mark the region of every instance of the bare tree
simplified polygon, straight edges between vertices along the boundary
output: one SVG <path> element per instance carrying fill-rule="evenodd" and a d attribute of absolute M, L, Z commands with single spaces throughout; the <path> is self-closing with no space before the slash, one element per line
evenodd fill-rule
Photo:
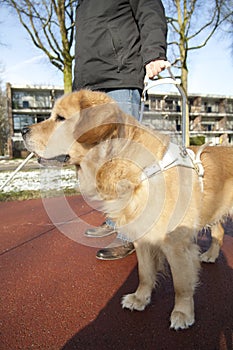
<path fill-rule="evenodd" d="M 169 26 L 169 44 L 174 57 L 172 64 L 180 69 L 181 84 L 186 92 L 188 92 L 188 63 L 189 53 L 194 50 L 200 49 L 205 46 L 218 29 L 222 28 L 226 21 L 233 17 L 233 7 L 232 0 L 164 0 L 164 4 L 166 8 L 168 24 Z"/>
<path fill-rule="evenodd" d="M 7 142 L 9 134 L 8 120 L 7 117 L 7 100 L 5 91 L 2 88 L 1 82 L 2 84 L 1 77 L 0 79 L 0 156 L 5 155 L 7 148 Z M 2 72 L 2 67 L 0 62 L 0 75 Z"/>
<path fill-rule="evenodd" d="M 187 96 L 188 93 L 188 84 L 189 56 L 190 52 L 204 47 L 213 36 L 217 30 L 223 27 L 228 19 L 232 17 L 233 11 L 233 6 L 228 3 L 233 1 L 231 0 L 164 0 L 164 3 L 166 10 L 169 29 L 168 44 L 172 58 L 172 66 L 179 68 L 179 76 L 181 79 L 181 84 Z M 186 140 L 188 146 L 189 144 L 189 114 L 188 101 L 186 107 Z"/>
<path fill-rule="evenodd" d="M 64 79 L 64 88 L 65 92 L 70 92 L 72 89 L 72 62 L 74 58 L 72 52 L 72 48 L 74 40 L 74 19 L 77 0 L 45 0 L 41 1 L 31 0 L 0 0 L 0 3 L 5 4 L 16 12 L 21 23 L 28 33 L 34 45 L 45 53 L 52 64 L 62 71 Z"/>
<path fill-rule="evenodd" d="M 226 35 L 229 37 L 231 44 L 231 54 L 233 59 L 233 16 L 232 12 L 233 6 L 233 0 L 228 0 L 230 1 L 226 1 L 223 11 L 225 15 L 229 13 L 232 15 L 228 16 L 226 26 L 225 25 L 222 29 L 224 36 Z"/>

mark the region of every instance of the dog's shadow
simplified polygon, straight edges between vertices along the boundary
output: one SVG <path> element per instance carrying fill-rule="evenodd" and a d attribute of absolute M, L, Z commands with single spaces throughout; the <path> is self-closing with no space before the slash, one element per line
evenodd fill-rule
<path fill-rule="evenodd" d="M 193 327 L 186 330 L 180 331 L 169 330 L 169 316 L 173 308 L 174 292 L 171 278 L 160 278 L 160 282 L 153 294 L 151 303 L 146 310 L 142 312 L 123 310 L 120 304 L 120 300 L 122 296 L 130 291 L 134 291 L 137 285 L 138 280 L 137 275 L 137 269 L 135 268 L 124 284 L 101 311 L 96 319 L 78 333 L 63 346 L 62 350 L 71 350 L 75 349 L 84 350 L 113 349 L 120 350 L 137 350 L 142 349 L 149 350 L 153 349 L 158 350 L 182 350 L 186 349 L 193 350 L 211 350 L 215 349 L 228 350 L 233 350 L 233 299 L 232 295 L 233 283 L 233 271 L 228 265 L 223 253 L 221 252 L 216 264 L 202 264 L 200 283 L 195 295 L 195 309 L 196 321 Z M 201 238 L 200 244 L 202 248 L 206 249 L 207 240 Z"/>

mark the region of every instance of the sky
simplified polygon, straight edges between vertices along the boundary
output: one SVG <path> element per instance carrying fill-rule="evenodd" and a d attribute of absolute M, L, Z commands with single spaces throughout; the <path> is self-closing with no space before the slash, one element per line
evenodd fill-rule
<path fill-rule="evenodd" d="M 22 85 L 26 84 L 33 85 L 44 85 L 63 86 L 63 80 L 62 73 L 50 63 L 43 52 L 35 47 L 31 41 L 28 34 L 19 22 L 16 16 L 1 8 L 0 13 L 0 61 L 3 71 L 0 75 L 3 85 L 7 82 L 16 85 Z M 190 61 L 189 70 L 189 93 L 212 94 L 233 96 L 233 57 L 230 40 L 227 36 L 222 34 L 212 38 L 206 47 L 192 52 L 189 57 Z"/>

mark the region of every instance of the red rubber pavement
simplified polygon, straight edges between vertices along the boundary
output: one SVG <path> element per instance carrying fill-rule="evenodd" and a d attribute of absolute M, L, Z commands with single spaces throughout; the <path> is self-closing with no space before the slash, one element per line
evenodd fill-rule
<path fill-rule="evenodd" d="M 30 349 L 55 350 L 59 349 L 68 350 L 74 349 L 85 350 L 111 349 L 142 350 L 233 350 L 233 237 L 225 235 L 224 244 L 219 258 L 216 264 L 203 264 L 199 286 L 195 295 L 196 324 L 188 330 L 175 332 L 169 329 L 169 315 L 172 309 L 174 296 L 171 278 L 162 278 L 152 297 L 152 302 L 144 312 L 132 312 L 122 309 L 120 305 L 121 296 L 129 292 L 133 292 L 137 285 L 136 254 L 117 261 L 100 261 L 95 258 L 96 249 L 76 242 L 61 232 L 61 228 L 54 226 L 47 214 L 48 210 L 41 200 L 28 200 L 30 201 L 0 203 L 0 249 L 1 287 L 0 296 L 1 300 L 0 309 L 0 350 Z M 89 207 L 79 195 L 68 199 L 69 204 L 82 221 L 71 224 L 72 230 L 71 236 L 77 240 L 82 239 L 85 227 L 84 222 L 94 225 L 100 224 L 103 218 L 100 214 Z M 204 235 L 199 242 L 202 248 L 206 248 L 210 242 Z M 233 224 L 227 228 L 233 232 Z M 53 204 L 59 202 L 58 198 L 53 200 Z M 102 240 L 100 244 L 104 244 L 108 241 Z"/>

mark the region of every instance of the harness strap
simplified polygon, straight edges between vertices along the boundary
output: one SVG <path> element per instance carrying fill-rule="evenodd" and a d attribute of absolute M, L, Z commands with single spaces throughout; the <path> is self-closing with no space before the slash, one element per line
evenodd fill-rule
<path fill-rule="evenodd" d="M 205 148 L 209 146 L 212 142 L 210 142 L 201 146 L 196 154 L 190 149 L 187 149 L 187 151 L 195 167 L 196 171 L 198 175 L 201 188 L 202 193 L 204 190 L 203 177 L 204 179 L 204 168 L 200 158 L 201 154 Z"/>
<path fill-rule="evenodd" d="M 180 166 L 193 169 L 197 172 L 202 193 L 204 189 L 203 186 L 204 168 L 200 159 L 201 152 L 210 144 L 206 144 L 201 147 L 196 154 L 190 149 L 186 149 L 186 153 L 182 151 L 179 146 L 173 143 L 170 143 L 166 152 L 162 160 L 155 162 L 148 166 L 144 168 L 141 177 L 141 182 L 149 178 L 176 166 Z"/>

